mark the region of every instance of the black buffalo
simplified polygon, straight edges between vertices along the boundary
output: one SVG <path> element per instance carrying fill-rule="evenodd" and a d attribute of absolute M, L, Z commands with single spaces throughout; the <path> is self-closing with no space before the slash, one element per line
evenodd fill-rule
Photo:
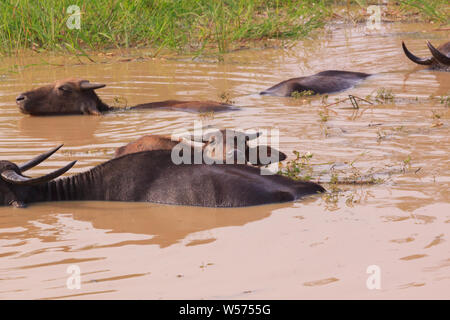
<path fill-rule="evenodd" d="M 105 87 L 105 84 L 91 83 L 87 80 L 73 79 L 58 80 L 53 84 L 22 93 L 16 98 L 16 102 L 21 112 L 32 115 L 55 115 L 78 114 L 100 115 L 104 113 L 119 109 L 106 105 L 97 95 L 94 90 Z M 188 101 L 168 100 L 166 101 L 154 102 L 136 105 L 125 109 L 167 109 L 196 112 L 219 112 L 236 109 L 237 108 L 229 104 L 212 101 Z"/>
<path fill-rule="evenodd" d="M 209 165 L 205 164 L 193 165 L 186 164 L 176 165 L 171 161 L 171 152 L 167 150 L 159 150 L 136 153 L 114 159 L 99 165 L 86 172 L 61 179 L 53 180 L 66 172 L 74 165 L 75 161 L 49 174 L 36 178 L 28 177 L 22 174 L 46 159 L 58 150 L 60 146 L 20 166 L 8 161 L 0 161 L 0 205 L 22 207 L 29 203 L 56 201 L 114 201 L 147 202 L 177 205 L 212 207 L 241 207 L 293 201 L 305 196 L 325 191 L 320 185 L 310 182 L 295 181 L 279 175 L 266 176 L 261 174 L 259 169 L 251 166 L 235 164 Z"/>
<path fill-rule="evenodd" d="M 409 51 L 404 42 L 402 42 L 402 47 L 406 55 L 409 59 L 417 64 L 421 65 L 425 65 L 434 70 L 450 71 L 450 41 L 443 44 L 436 48 L 427 40 L 427 45 L 431 53 L 431 56 L 425 58 L 421 58 L 416 56 Z"/>
<path fill-rule="evenodd" d="M 328 70 L 313 75 L 289 79 L 273 86 L 260 93 L 262 95 L 268 95 L 288 97 L 293 95 L 296 92 L 300 93 L 304 92 L 308 92 L 311 94 L 323 94 L 337 92 L 350 88 L 354 86 L 366 78 L 370 76 L 370 74 L 358 72 L 332 70 Z"/>

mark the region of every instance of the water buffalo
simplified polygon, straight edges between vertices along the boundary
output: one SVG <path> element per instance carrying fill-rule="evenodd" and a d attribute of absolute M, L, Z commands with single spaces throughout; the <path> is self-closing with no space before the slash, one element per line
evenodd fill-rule
<path fill-rule="evenodd" d="M 223 163 L 238 163 L 241 158 L 243 162 L 259 166 L 285 160 L 288 157 L 284 153 L 265 145 L 253 147 L 248 146 L 249 141 L 260 136 L 260 133 L 250 134 L 227 129 L 210 132 L 211 134 L 206 133 L 200 137 L 192 135 L 184 138 L 193 141 L 200 141 L 204 143 L 200 151 L 206 154 L 209 158 L 217 160 Z M 182 143 L 182 139 L 172 140 L 171 137 L 160 135 L 146 135 L 124 146 L 117 149 L 115 153 L 115 158 L 128 154 L 145 151 L 162 150 L 171 150 L 176 146 Z M 187 145 L 186 148 L 192 148 L 191 154 L 195 152 L 193 146 Z M 220 140 L 216 141 L 218 136 L 220 136 Z M 240 139 L 242 139 L 242 144 L 240 144 Z"/>
<path fill-rule="evenodd" d="M 106 112 L 119 109 L 111 107 L 102 102 L 94 90 L 105 87 L 105 84 L 91 83 L 87 80 L 75 79 L 64 79 L 66 80 L 57 81 L 53 84 L 38 88 L 21 94 L 16 98 L 16 102 L 21 112 L 32 115 L 54 115 L 79 114 L 100 115 Z M 125 109 L 152 109 L 161 108 L 195 112 L 219 112 L 236 109 L 237 108 L 229 104 L 210 101 L 188 101 L 168 100 L 166 101 L 154 102 L 136 105 Z"/>
<path fill-rule="evenodd" d="M 296 92 L 300 93 L 304 92 L 308 92 L 311 94 L 323 94 L 337 92 L 350 88 L 354 86 L 366 78 L 371 74 L 356 72 L 332 70 L 328 70 L 309 76 L 294 78 L 281 82 L 260 93 L 262 95 L 269 95 L 286 97 L 290 97 Z"/>
<path fill-rule="evenodd" d="M 26 177 L 23 173 L 39 164 L 58 150 L 60 146 L 19 166 L 9 161 L 0 161 L 0 205 L 6 206 L 25 207 L 27 203 L 58 201 L 113 201 L 148 202 L 166 204 L 211 207 L 241 207 L 293 201 L 304 196 L 326 191 L 320 185 L 310 182 L 295 181 L 280 175 L 261 175 L 259 169 L 248 165 L 232 164 L 209 164 L 190 165 L 186 164 L 176 165 L 171 161 L 171 152 L 167 150 L 158 150 L 129 154 L 109 161 L 99 165 L 86 172 L 64 178 L 54 180 L 72 168 L 76 160 L 59 169 L 46 175 L 36 178 Z"/>
<path fill-rule="evenodd" d="M 427 45 L 431 53 L 431 56 L 426 58 L 421 58 L 416 56 L 409 51 L 406 46 L 404 42 L 402 42 L 402 47 L 404 52 L 409 59 L 417 64 L 430 66 L 428 67 L 431 69 L 445 71 L 450 71 L 450 41 L 443 44 L 436 48 L 427 40 Z"/>

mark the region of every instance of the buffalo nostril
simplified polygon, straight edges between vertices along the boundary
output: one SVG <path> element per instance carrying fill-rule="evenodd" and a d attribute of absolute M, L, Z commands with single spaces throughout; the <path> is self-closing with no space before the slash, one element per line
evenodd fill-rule
<path fill-rule="evenodd" d="M 16 98 L 16 102 L 19 103 L 25 100 L 26 98 L 26 96 L 22 94 L 20 95 Z"/>

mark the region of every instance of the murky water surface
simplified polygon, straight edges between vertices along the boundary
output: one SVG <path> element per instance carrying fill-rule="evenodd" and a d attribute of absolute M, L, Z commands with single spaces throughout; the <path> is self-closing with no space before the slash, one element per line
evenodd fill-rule
<path fill-rule="evenodd" d="M 449 108 L 429 96 L 449 95 L 450 73 L 421 70 L 403 56 L 400 41 L 405 40 L 412 51 L 423 56 L 427 55 L 426 38 L 437 44 L 448 40 L 448 33 L 433 31 L 434 25 L 385 24 L 382 30 L 369 32 L 362 27 L 345 28 L 335 27 L 315 39 L 300 42 L 291 48 L 238 51 L 227 55 L 223 63 L 184 60 L 152 60 L 99 64 L 57 66 L 65 59 L 45 57 L 52 65 L 44 64 L 41 58 L 7 58 L 0 62 L 0 159 L 22 162 L 60 143 L 65 143 L 64 149 L 30 173 L 42 174 L 73 160 L 79 160 L 72 173 L 81 172 L 112 157 L 115 148 L 147 134 L 171 134 L 175 129 L 192 128 L 195 120 L 202 120 L 197 114 L 161 110 L 115 113 L 100 117 L 90 116 L 32 117 L 20 114 L 14 100 L 20 92 L 67 77 L 78 77 L 109 84 L 98 94 L 107 102 L 113 105 L 115 97 L 126 97 L 128 105 L 167 99 L 216 99 L 226 91 L 243 110 L 203 118 L 204 124 L 239 129 L 280 129 L 280 150 L 294 157 L 292 151 L 311 152 L 315 163 L 352 163 L 361 171 L 378 170 L 392 175 L 379 185 L 342 186 L 343 191 L 335 196 L 316 196 L 296 203 L 224 210 L 165 206 L 137 203 L 60 203 L 31 205 L 27 210 L 0 208 L 0 298 L 217 298 L 221 299 L 272 298 L 449 298 L 450 276 L 450 213 Z M 352 110 L 347 102 L 324 110 L 320 96 L 304 103 L 301 99 L 260 96 L 255 93 L 288 78 L 316 73 L 328 69 L 359 71 L 377 74 L 355 88 L 329 97 L 328 103 L 351 94 L 364 97 L 383 87 L 394 92 L 397 102 L 369 106 L 362 103 L 360 110 Z M 66 285 L 69 275 L 66 268 L 77 265 L 81 272 L 81 289 L 69 290 Z M 369 290 L 367 267 L 377 265 L 381 273 L 381 290 Z"/>

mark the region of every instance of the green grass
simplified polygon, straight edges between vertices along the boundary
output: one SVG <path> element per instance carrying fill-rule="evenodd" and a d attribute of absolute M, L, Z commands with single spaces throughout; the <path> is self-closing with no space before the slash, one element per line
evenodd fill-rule
<path fill-rule="evenodd" d="M 13 54 L 23 49 L 76 51 L 83 50 L 101 50 L 107 48 L 124 48 L 151 47 L 157 51 L 165 48 L 185 53 L 201 52 L 206 49 L 221 53 L 230 50 L 236 45 L 246 41 L 270 39 L 290 39 L 305 36 L 314 29 L 323 25 L 325 17 L 329 15 L 325 0 L 201 0 L 1 0 L 0 5 L 0 53 Z M 75 4 L 81 8 L 81 30 L 70 30 L 66 24 L 69 15 L 66 11 L 69 6 Z"/>
<path fill-rule="evenodd" d="M 205 52 L 222 53 L 238 48 L 264 44 L 269 39 L 297 39 L 308 35 L 311 31 L 324 25 L 332 16 L 333 10 L 339 6 L 345 5 L 357 7 L 361 12 L 365 12 L 367 6 L 379 2 L 366 0 L 176 0 L 0 0 L 0 54 L 15 54 L 21 50 L 74 52 L 87 56 L 86 50 L 103 50 L 113 48 L 152 48 L 151 54 L 156 55 L 163 49 L 184 53 L 196 54 Z M 413 13 L 426 19 L 448 24 L 449 7 L 448 0 L 401 0 L 389 2 L 389 6 L 399 6 L 403 14 Z M 66 24 L 69 15 L 66 9 L 71 5 L 78 5 L 81 10 L 81 30 L 70 30 Z"/>
<path fill-rule="evenodd" d="M 407 16 L 413 14 L 419 15 L 422 21 L 432 21 L 447 24 L 449 23 L 450 6 L 448 0 L 396 0 L 398 1 L 390 0 L 384 2 L 387 7 L 398 7 L 401 11 L 400 16 L 404 18 L 400 20 L 408 21 Z M 348 5 L 351 4 L 355 4 L 364 10 L 370 5 L 378 5 L 383 4 L 383 1 L 376 0 L 354 0 L 352 1 L 337 1 Z"/>
<path fill-rule="evenodd" d="M 448 0 L 400 0 L 401 7 L 406 10 L 416 12 L 425 17 L 429 20 L 434 21 L 445 24 L 449 23 L 450 6 Z"/>

